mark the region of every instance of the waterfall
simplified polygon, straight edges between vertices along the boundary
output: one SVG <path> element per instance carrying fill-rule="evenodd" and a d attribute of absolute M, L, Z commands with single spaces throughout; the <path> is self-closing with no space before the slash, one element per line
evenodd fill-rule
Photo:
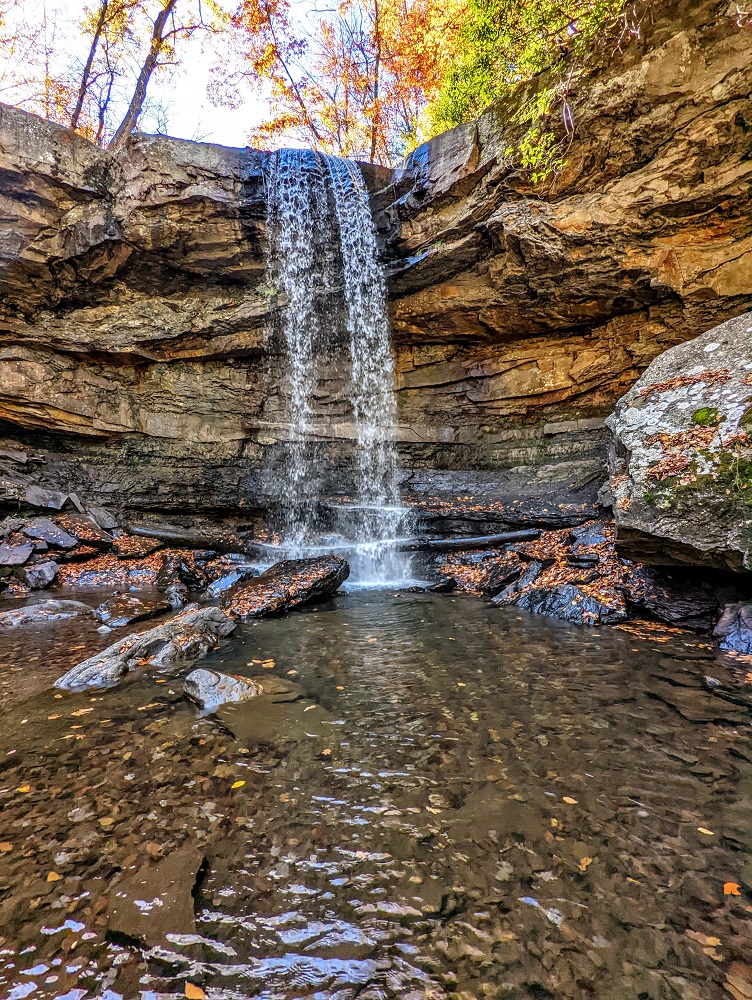
<path fill-rule="evenodd" d="M 285 421 L 289 428 L 289 444 L 281 473 L 284 546 L 291 555 L 300 556 L 334 544 L 349 549 L 353 581 L 367 584 L 394 582 L 408 577 L 406 558 L 395 550 L 394 541 L 407 529 L 407 513 L 400 505 L 395 443 L 397 422 L 385 278 L 377 257 L 376 237 L 366 186 L 357 163 L 307 150 L 283 149 L 270 155 L 266 174 L 267 199 L 268 267 L 276 292 L 283 297 L 278 319 L 289 385 L 285 398 Z M 329 430 L 315 411 L 322 370 L 332 356 L 349 361 L 344 394 L 352 427 L 352 490 L 347 502 L 330 506 L 334 535 L 321 537 L 319 485 L 328 451 L 320 445 Z"/>

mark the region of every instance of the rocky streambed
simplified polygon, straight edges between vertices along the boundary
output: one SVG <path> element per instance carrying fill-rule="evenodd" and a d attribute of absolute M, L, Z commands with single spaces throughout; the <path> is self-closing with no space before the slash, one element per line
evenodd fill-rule
<path fill-rule="evenodd" d="M 703 637 L 656 623 L 626 622 L 607 629 L 576 626 L 515 608 L 493 608 L 467 593 L 353 592 L 303 606 L 295 614 L 242 621 L 202 659 L 134 670 L 112 689 L 70 692 L 50 682 L 110 640 L 85 616 L 0 633 L 0 672 L 5 680 L 0 747 L 2 823 L 0 862 L 0 992 L 11 997 L 167 997 L 204 993 L 209 997 L 369 997 L 623 996 L 709 1000 L 743 995 L 751 983 L 752 899 L 749 715 L 737 666 Z M 255 691 L 249 699 L 206 705 L 213 674 Z M 23 690 L 30 675 L 46 682 Z"/>

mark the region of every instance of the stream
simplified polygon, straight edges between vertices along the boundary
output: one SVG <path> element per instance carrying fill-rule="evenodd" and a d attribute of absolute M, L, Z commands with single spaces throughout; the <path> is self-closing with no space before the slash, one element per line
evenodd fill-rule
<path fill-rule="evenodd" d="M 64 670 L 112 640 L 80 620 L 37 631 L 9 630 L 0 637 L 0 995 L 5 998 L 162 998 L 204 994 L 212 1000 L 488 998 L 745 998 L 752 950 L 752 908 L 743 885 L 752 883 L 752 751 L 747 710 L 707 693 L 702 675 L 725 677 L 725 660 L 706 642 L 687 633 L 639 622 L 615 629 L 587 629 L 486 606 L 470 596 L 354 589 L 317 607 L 243 626 L 201 664 L 244 676 L 275 675 L 292 686 L 285 699 L 252 701 L 204 715 L 182 696 L 181 673 L 131 675 L 120 688 L 94 694 L 55 693 L 50 683 Z M 136 944 L 116 911 L 119 891 L 143 868 L 148 891 L 135 903 L 148 915 L 146 939 Z M 161 906 L 159 879 L 172 857 L 183 904 Z M 102 593 L 76 594 L 94 604 Z M 198 871 L 181 861 L 199 858 Z"/>

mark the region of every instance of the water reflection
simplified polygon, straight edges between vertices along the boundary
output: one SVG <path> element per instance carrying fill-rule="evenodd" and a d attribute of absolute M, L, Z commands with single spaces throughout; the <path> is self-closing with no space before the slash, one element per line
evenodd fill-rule
<path fill-rule="evenodd" d="M 55 863 L 44 851 L 81 852 L 84 868 L 69 867 L 94 904 L 79 903 L 72 915 L 88 929 L 63 935 L 90 964 L 64 982 L 67 989 L 82 981 L 92 997 L 109 988 L 123 996 L 182 996 L 186 981 L 200 984 L 212 999 L 515 997 L 719 998 L 744 994 L 752 951 L 752 764 L 746 711 L 705 691 L 702 674 L 723 675 L 723 664 L 706 644 L 689 636 L 583 629 L 484 607 L 472 598 L 357 593 L 317 609 L 249 626 L 205 663 L 249 676 L 263 672 L 262 660 L 301 687 L 299 701 L 229 707 L 203 720 L 180 697 L 178 680 L 144 676 L 98 699 L 67 695 L 62 704 L 67 727 L 78 704 L 86 706 L 86 752 L 75 753 L 47 717 L 62 705 L 47 692 L 33 702 L 40 723 L 23 743 L 25 774 L 32 773 L 35 794 L 63 785 L 81 809 L 97 780 L 118 820 L 109 841 L 92 818 L 80 824 L 65 820 L 71 805 L 50 817 L 38 850 L 40 873 Z M 145 846 L 189 837 L 204 846 L 209 865 L 196 892 L 196 932 L 170 935 L 145 955 L 105 941 L 106 919 L 95 900 L 110 888 L 87 876 L 85 852 L 108 851 L 107 875 L 115 883 L 134 866 L 151 865 Z M 62 926 L 68 902 L 53 921 L 45 901 L 14 920 L 3 950 L 0 986 L 7 991 L 31 980 L 39 997 L 64 993 L 31 969 L 58 956 L 62 944 L 38 929 Z M 24 821 L 12 795 L 22 779 L 18 770 L 4 788 L 12 822 Z M 27 703 L 8 715 L 15 724 L 32 713 Z M 8 899 L 14 898 L 14 875 L 1 883 Z M 727 882 L 739 885 L 740 896 L 723 894 Z M 108 718 L 107 741 L 93 733 Z M 7 761 L 8 728 L 0 752 Z"/>

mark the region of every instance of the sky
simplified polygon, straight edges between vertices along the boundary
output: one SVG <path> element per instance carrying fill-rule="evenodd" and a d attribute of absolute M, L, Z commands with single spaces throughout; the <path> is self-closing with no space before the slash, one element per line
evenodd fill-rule
<path fill-rule="evenodd" d="M 221 47 L 227 44 L 226 39 L 210 37 L 206 32 L 198 31 L 189 39 L 179 41 L 180 68 L 160 70 L 154 74 L 149 86 L 148 98 L 160 104 L 165 112 L 160 129 L 156 119 L 146 113 L 138 126 L 144 131 L 162 131 L 171 136 L 237 146 L 246 146 L 250 131 L 271 115 L 268 95 L 243 91 L 243 104 L 236 108 L 217 107 L 208 99 L 207 90 L 211 68 L 227 61 L 227 54 Z M 90 40 L 82 35 L 80 27 L 87 5 L 83 0 L 21 0 L 16 15 L 25 18 L 54 34 L 52 50 L 59 54 L 58 58 L 83 65 Z M 294 7 L 302 21 L 313 5 L 314 0 L 297 0 Z M 2 94 L 3 71 L 0 65 L 0 100 L 11 100 Z M 228 9 L 232 9 L 235 0 L 219 0 Z M 88 7 L 96 9 L 98 0 L 89 0 Z"/>

